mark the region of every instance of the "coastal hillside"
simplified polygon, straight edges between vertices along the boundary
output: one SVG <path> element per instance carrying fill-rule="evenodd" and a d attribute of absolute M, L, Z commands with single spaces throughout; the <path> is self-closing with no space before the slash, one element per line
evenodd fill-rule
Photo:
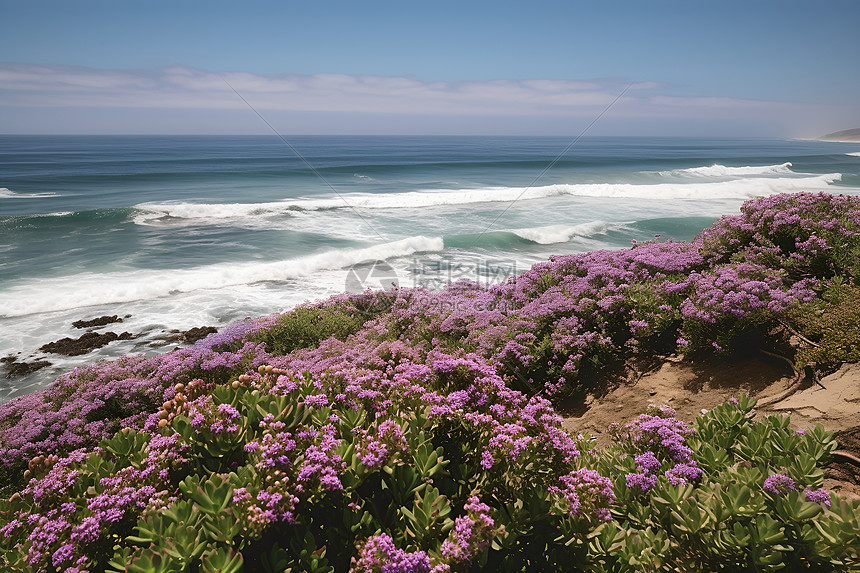
<path fill-rule="evenodd" d="M 798 193 L 773 195 L 744 202 L 739 214 L 723 217 L 691 241 L 660 240 L 635 243 L 631 248 L 553 257 L 502 284 L 487 287 L 463 280 L 440 290 L 401 288 L 335 296 L 282 314 L 241 321 L 184 349 L 156 356 L 130 355 L 77 368 L 44 390 L 0 404 L 0 565 L 8 571 L 361 571 L 455 572 L 460 571 L 857 571 L 860 567 L 860 507 L 854 497 L 860 444 L 855 404 L 860 356 L 860 198 L 842 195 Z"/>
<path fill-rule="evenodd" d="M 860 142 L 860 128 L 856 128 L 854 129 L 844 130 L 827 134 L 820 137 L 817 139 L 824 141 L 847 142 Z"/>

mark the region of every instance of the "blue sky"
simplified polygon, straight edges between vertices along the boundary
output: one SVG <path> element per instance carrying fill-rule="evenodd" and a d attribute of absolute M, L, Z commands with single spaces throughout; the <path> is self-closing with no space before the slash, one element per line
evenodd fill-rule
<path fill-rule="evenodd" d="M 474 133 L 576 135 L 630 85 L 630 89 L 588 133 L 596 135 L 682 135 L 809 136 L 860 126 L 860 33 L 860 3 L 854 0 L 709 2 L 419 2 L 328 1 L 304 2 L 88 1 L 0 0 L 0 133 L 265 133 L 267 128 L 226 85 L 225 78 L 281 132 L 290 133 Z"/>

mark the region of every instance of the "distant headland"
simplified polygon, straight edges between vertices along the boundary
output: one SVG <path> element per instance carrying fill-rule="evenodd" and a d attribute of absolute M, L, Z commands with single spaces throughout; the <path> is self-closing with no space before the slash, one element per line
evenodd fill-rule
<path fill-rule="evenodd" d="M 860 142 L 860 128 L 855 128 L 831 133 L 818 137 L 817 139 L 822 141 L 839 142 Z"/>

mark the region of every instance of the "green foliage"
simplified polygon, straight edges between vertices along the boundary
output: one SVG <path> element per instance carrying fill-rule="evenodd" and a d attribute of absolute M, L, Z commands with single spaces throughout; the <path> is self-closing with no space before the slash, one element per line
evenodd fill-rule
<path fill-rule="evenodd" d="M 360 329 L 370 316 L 357 306 L 338 305 L 324 307 L 300 306 L 279 317 L 276 324 L 249 337 L 252 341 L 265 343 L 268 351 L 273 354 L 286 354 L 298 349 L 314 347 L 322 341 L 332 337 L 343 340 Z"/>
<path fill-rule="evenodd" d="M 494 438 L 466 420 L 434 419 L 429 408 L 384 415 L 385 423 L 363 410 L 304 404 L 317 391 L 311 383 L 298 383 L 287 395 L 269 395 L 243 387 L 219 386 L 209 397 L 214 403 L 234 406 L 241 417 L 228 438 L 180 415 L 161 434 L 176 440 L 169 451 L 184 452 L 183 460 L 167 455 L 172 498 L 155 495 L 152 502 L 114 524 L 98 550 L 89 546 L 90 570 L 178 573 L 187 572 L 346 572 L 355 561 L 361 542 L 385 532 L 397 548 L 426 554 L 431 563 L 446 563 L 450 557 L 444 548 L 472 495 L 492 503 L 492 542 L 454 570 L 487 571 L 796 571 L 853 571 L 860 568 L 860 508 L 830 496 L 825 502 L 808 500 L 804 492 L 819 489 L 824 479 L 822 467 L 837 444 L 821 425 L 801 433 L 790 428 L 787 417 L 773 416 L 753 421 L 754 400 L 742 395 L 698 417 L 686 439 L 690 463 L 702 470 L 701 479 L 675 484 L 661 474 L 647 492 L 628 485 L 624 477 L 637 471 L 636 457 L 655 448 L 628 428 L 609 448 L 596 448 L 583 441 L 577 463 L 553 467 L 538 451 L 484 470 L 475 456 Z M 9 523 L 11 514 L 24 515 L 70 500 L 83 509 L 106 493 L 103 479 L 126 472 L 130 485 L 147 473 L 154 445 L 148 434 L 127 429 L 102 442 L 101 449 L 68 466 L 72 486 L 54 502 L 28 494 L 0 501 L 0 525 Z M 610 522 L 595 520 L 584 507 L 578 515 L 566 513 L 552 487 L 555 476 L 585 464 L 612 478 L 616 497 Z M 0 544 L 0 561 L 8 571 L 28 571 L 26 555 L 31 543 L 19 525 Z M 366 457 L 369 438 L 398 446 L 374 461 Z M 766 480 L 776 473 L 792 481 L 792 488 L 770 490 Z M 326 463 L 336 469 L 338 487 L 321 479 Z M 223 465 L 238 448 L 245 457 L 228 472 Z M 647 415 L 676 424 L 662 409 L 650 409 Z M 654 449 L 666 469 L 672 466 L 665 449 Z M 264 515 L 268 507 L 285 517 L 276 520 Z M 580 501 L 587 503 L 585 491 L 579 489 Z M 386 442 L 389 430 L 399 438 Z"/>
<path fill-rule="evenodd" d="M 842 363 L 860 362 L 860 287 L 845 283 L 841 280 L 832 280 L 820 299 L 802 306 L 793 313 L 792 318 L 798 331 L 814 344 L 802 344 L 796 355 L 795 361 L 800 369 L 808 364 L 815 364 L 824 369 L 831 369 Z"/>
<path fill-rule="evenodd" d="M 591 534 L 589 550 L 599 564 L 596 571 L 624 571 L 626 565 L 647 570 L 686 571 L 856 571 L 860 564 L 858 557 L 860 507 L 835 500 L 832 507 L 807 500 L 803 491 L 819 489 L 824 478 L 821 468 L 836 444 L 821 425 L 802 433 L 790 429 L 787 417 L 767 417 L 758 422 L 752 419 L 753 400 L 743 397 L 723 404 L 696 419 L 694 436 L 687 440 L 694 461 L 704 472 L 699 484 L 673 485 L 662 476 L 648 493 L 629 490 L 620 479 L 616 481 L 619 503 L 613 510 L 617 520 L 596 529 Z M 601 470 L 618 475 L 633 469 L 629 457 L 641 450 L 623 440 L 596 457 Z M 777 494 L 768 489 L 766 478 L 779 473 L 792 479 L 794 486 Z"/>

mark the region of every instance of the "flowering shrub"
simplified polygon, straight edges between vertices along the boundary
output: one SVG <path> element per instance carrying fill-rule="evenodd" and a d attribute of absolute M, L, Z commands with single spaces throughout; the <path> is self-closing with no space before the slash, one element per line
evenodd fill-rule
<path fill-rule="evenodd" d="M 850 277 L 853 283 L 860 275 L 860 263 L 857 238 L 860 231 L 860 212 L 857 198 L 843 195 L 798 193 L 776 195 L 750 200 L 743 204 L 740 215 L 723 218 L 700 236 L 704 249 L 703 254 L 706 259 L 724 262 L 733 261 L 755 263 L 784 269 L 797 278 L 812 277 L 823 279 L 838 276 Z"/>
<path fill-rule="evenodd" d="M 27 487 L 0 503 L 0 563 L 7 571 L 272 571 L 415 572 L 572 570 L 595 571 L 650 570 L 671 563 L 674 570 L 855 570 L 860 564 L 860 507 L 849 505 L 822 489 L 822 465 L 836 445 L 820 425 L 801 434 L 789 428 L 785 417 L 751 421 L 752 400 L 745 397 L 722 405 L 687 425 L 668 407 L 655 408 L 616 430 L 617 443 L 601 451 L 583 440 L 523 452 L 500 473 L 479 463 L 491 439 L 475 425 L 510 422 L 510 406 L 530 406 L 498 381 L 493 390 L 475 369 L 460 374 L 476 398 L 456 398 L 456 408 L 443 394 L 424 385 L 424 408 L 396 408 L 382 413 L 350 407 L 348 399 L 314 400 L 330 388 L 324 380 L 295 378 L 284 370 L 261 368 L 263 374 L 216 386 L 191 401 L 187 385 L 178 388 L 169 415 L 142 432 L 126 428 L 97 447 L 37 461 Z M 375 433 L 388 453 L 367 458 L 365 444 Z M 558 428 L 558 420 L 547 410 L 537 434 Z M 204 421 L 195 423 L 201 408 L 181 405 L 204 404 Z M 645 488 L 630 475 L 650 476 Z M 213 434 L 237 438 L 212 443 Z"/>
<path fill-rule="evenodd" d="M 860 566 L 860 529 L 854 521 L 860 513 L 860 507 L 839 500 L 820 487 L 825 475 L 821 468 L 836 445 L 821 425 L 802 433 L 790 429 L 786 417 L 768 417 L 758 422 L 752 421 L 753 400 L 743 396 L 729 401 L 702 415 L 691 425 L 677 419 L 671 407 L 656 407 L 623 426 L 614 428 L 616 443 L 589 460 L 600 473 L 613 477 L 617 502 L 611 506 L 613 520 L 595 528 L 589 551 L 598 553 L 608 566 L 595 568 L 600 571 L 617 571 L 610 564 L 624 563 L 642 570 L 654 570 L 669 566 L 674 571 L 751 571 L 784 570 L 851 571 Z"/>
<path fill-rule="evenodd" d="M 346 367 L 359 379 L 378 377 L 392 358 L 405 357 L 422 364 L 434 350 L 483 363 L 514 389 L 555 399 L 590 389 L 599 373 L 633 353 L 709 350 L 730 351 L 737 339 L 751 332 L 766 334 L 780 321 L 790 322 L 820 343 L 815 352 L 804 350 L 799 359 L 832 363 L 853 357 L 851 340 L 843 340 L 846 329 L 822 334 L 820 305 L 841 304 L 849 314 L 854 308 L 844 295 L 828 295 L 833 280 L 860 281 L 860 200 L 849 197 L 803 193 L 752 200 L 744 204 L 740 215 L 725 217 L 692 242 L 651 242 L 623 251 L 602 251 L 552 258 L 504 284 L 486 288 L 465 281 L 436 292 L 419 289 L 339 295 L 324 302 L 300 307 L 285 314 L 240 322 L 199 342 L 191 348 L 151 358 L 133 356 L 80 368 L 60 378 L 50 389 L 0 404 L 0 484 L 20 483 L 21 469 L 39 452 L 65 452 L 94 444 L 124 426 L 135 426 L 172 395 L 171 385 L 197 378 L 218 383 L 267 361 L 341 379 L 343 391 L 356 382 L 342 372 Z M 366 403 L 374 401 L 371 385 L 365 384 L 367 395 L 358 397 Z M 815 299 L 821 288 L 829 298 Z M 808 313 L 797 310 L 814 305 Z"/>
<path fill-rule="evenodd" d="M 822 490 L 822 466 L 836 444 L 820 426 L 800 434 L 789 429 L 787 418 L 750 419 L 753 401 L 740 396 L 687 424 L 669 407 L 655 407 L 611 431 L 617 443 L 601 451 L 564 431 L 550 400 L 590 390 L 599 373 L 632 354 L 728 350 L 750 332 L 768 335 L 779 323 L 791 326 L 816 345 L 797 354 L 834 362 L 852 356 L 851 336 L 826 330 L 828 311 L 853 330 L 855 285 L 860 279 L 860 199 L 798 193 L 746 202 L 738 216 L 725 217 L 692 242 L 651 242 L 630 249 L 554 257 L 504 284 L 486 288 L 464 281 L 440 291 L 413 289 L 339 296 L 286 313 L 238 323 L 185 349 L 154 357 L 131 356 L 74 370 L 45 391 L 0 404 L 0 554 L 0 565 L 11 571 L 429 571 L 652 570 L 666 566 L 681 570 L 853 570 L 860 566 L 859 510 Z"/>
<path fill-rule="evenodd" d="M 417 551 L 410 553 L 397 548 L 389 535 L 383 533 L 372 537 L 365 541 L 360 548 L 358 559 L 354 563 L 350 570 L 356 573 L 386 573 L 390 572 L 417 573 L 431 573 L 430 562 L 426 553 L 422 551 Z"/>
<path fill-rule="evenodd" d="M 28 485 L 2 505 L 0 543 L 8 570 L 169 570 L 206 569 L 207 563 L 279 571 L 295 567 L 320 571 L 463 571 L 487 556 L 496 537 L 516 534 L 519 542 L 532 540 L 536 548 L 521 555 L 500 554 L 495 558 L 521 565 L 539 558 L 548 541 L 510 521 L 516 501 L 538 496 L 532 519 L 543 533 L 568 520 L 608 519 L 612 495 L 610 481 L 593 470 L 575 469 L 580 454 L 576 442 L 560 428 L 561 419 L 544 400 L 509 390 L 498 376 L 479 364 L 435 353 L 423 367 L 392 369 L 387 377 L 386 408 L 367 409 L 356 402 L 353 393 L 338 392 L 338 379 L 298 377 L 283 369 L 262 366 L 254 376 L 243 374 L 226 384 L 178 383 L 171 399 L 146 421 L 143 432 L 126 428 L 98 446 L 34 464 Z M 497 428 L 515 428 L 515 435 L 530 438 L 515 452 L 491 444 Z M 550 489 L 575 502 L 577 506 L 555 510 L 548 498 Z M 480 461 L 487 451 L 504 458 L 504 464 L 483 468 Z M 464 392 L 443 392 L 454 378 Z M 550 541 L 551 551 L 565 553 L 565 544 Z M 402 372 L 418 372 L 420 380 L 403 377 Z"/>
<path fill-rule="evenodd" d="M 113 362 L 101 362 L 78 368 L 61 377 L 47 390 L 16 398 L 0 406 L 0 488 L 21 484 L 28 477 L 25 473 L 27 462 L 40 453 L 60 453 L 95 444 L 124 427 L 140 427 L 150 414 L 174 395 L 174 384 L 200 379 L 214 383 L 226 381 L 231 376 L 257 366 L 268 357 L 261 345 L 244 341 L 236 352 L 219 352 L 203 347 L 194 347 L 148 358 L 141 355 L 123 357 Z"/>

